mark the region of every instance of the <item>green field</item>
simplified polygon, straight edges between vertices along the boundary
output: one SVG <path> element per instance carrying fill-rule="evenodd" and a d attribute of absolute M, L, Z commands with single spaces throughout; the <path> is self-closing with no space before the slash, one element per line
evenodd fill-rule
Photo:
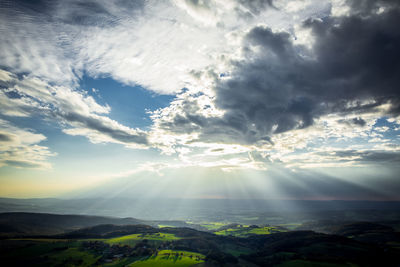
<path fill-rule="evenodd" d="M 216 230 L 220 228 L 229 224 L 230 223 L 216 222 L 202 222 L 204 223 L 200 223 L 200 227 L 201 226 L 209 230 Z"/>
<path fill-rule="evenodd" d="M 163 224 L 159 224 L 157 225 L 159 229 L 160 228 L 171 227 L 175 227 L 177 226 Z"/>
<path fill-rule="evenodd" d="M 240 225 L 240 226 L 233 228 L 231 228 L 214 232 L 214 234 L 218 235 L 229 236 L 242 237 L 246 237 L 250 235 L 265 235 L 284 231 L 284 230 L 271 226 L 260 227 L 256 228 L 250 227 L 247 225 Z"/>
<path fill-rule="evenodd" d="M 145 239 L 151 241 L 158 241 L 162 242 L 167 241 L 179 240 L 180 238 L 175 236 L 174 234 L 164 233 L 153 233 L 151 234 L 133 234 L 109 239 L 105 239 L 104 242 L 109 244 L 111 245 L 115 244 L 128 245 L 134 245 L 141 241 Z"/>
<path fill-rule="evenodd" d="M 164 250 L 160 250 L 157 255 L 154 255 L 145 260 L 137 261 L 127 266 L 138 267 L 163 266 L 183 267 L 187 266 L 191 266 L 205 261 L 204 260 L 205 256 L 201 254 L 192 252 L 182 251 Z"/>

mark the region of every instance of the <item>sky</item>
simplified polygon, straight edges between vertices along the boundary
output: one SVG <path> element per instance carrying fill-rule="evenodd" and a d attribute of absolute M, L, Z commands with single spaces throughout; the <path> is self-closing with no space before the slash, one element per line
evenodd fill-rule
<path fill-rule="evenodd" d="M 400 2 L 396 0 L 98 0 L 38 0 L 32 1 L 2 0 L 0 8 L 0 197 L 51 197 L 78 198 L 102 196 L 227 199 L 396 200 L 400 200 L 400 31 Z"/>

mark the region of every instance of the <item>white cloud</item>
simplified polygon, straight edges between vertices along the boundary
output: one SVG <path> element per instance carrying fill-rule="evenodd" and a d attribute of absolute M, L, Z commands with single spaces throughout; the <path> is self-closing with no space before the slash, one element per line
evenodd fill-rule
<path fill-rule="evenodd" d="M 226 111 L 215 106 L 215 80 L 229 80 L 230 72 L 238 65 L 242 64 L 247 47 L 243 42 L 243 36 L 256 25 L 268 26 L 275 33 L 283 30 L 289 32 L 294 44 L 307 47 L 301 53 L 307 53 L 314 43 L 311 31 L 299 26 L 306 18 L 324 16 L 331 11 L 334 16 L 348 14 L 348 8 L 344 1 L 275 1 L 274 7 L 268 6 L 269 1 L 213 0 L 194 1 L 176 0 L 169 1 L 138 1 L 133 8 L 126 8 L 113 1 L 84 2 L 80 1 L 59 2 L 51 6 L 51 10 L 42 17 L 37 14 L 30 15 L 10 14 L 0 19 L 7 33 L 2 35 L 0 57 L 2 63 L 9 71 L 0 71 L 0 78 L 6 85 L 0 92 L 1 113 L 6 116 L 26 116 L 39 115 L 45 118 L 60 121 L 66 134 L 85 136 L 93 143 L 112 142 L 135 148 L 157 147 L 167 154 L 178 154 L 184 164 L 196 163 L 200 166 L 219 166 L 228 170 L 234 166 L 259 169 L 266 168 L 270 161 L 284 161 L 289 164 L 297 160 L 297 155 L 312 155 L 309 159 L 318 161 L 315 147 L 334 141 L 351 142 L 361 137 L 366 143 L 364 149 L 370 148 L 371 143 L 379 144 L 388 143 L 381 134 L 389 129 L 374 129 L 375 121 L 389 111 L 390 105 L 380 105 L 369 113 L 351 114 L 332 114 L 320 117 L 310 127 L 272 135 L 269 141 L 265 136 L 254 136 L 259 142 L 245 142 L 244 134 L 221 119 Z M 152 112 L 151 116 L 154 124 L 148 132 L 128 127 L 108 117 L 111 107 L 98 104 L 93 98 L 77 88 L 78 82 L 84 71 L 91 77 L 106 76 L 127 84 L 139 84 L 157 93 L 178 94 L 168 107 Z M 248 133 L 255 132 L 255 125 L 243 125 Z M 90 10 L 97 10 L 93 16 L 84 5 L 92 5 Z M 356 106 L 373 104 L 356 102 Z M 19 97 L 10 97 L 10 93 L 15 93 Z M 185 114 L 189 114 L 193 117 L 189 121 Z M 347 109 L 352 109 L 351 103 L 347 103 Z M 181 92 L 182 87 L 188 87 L 187 91 Z"/>
<path fill-rule="evenodd" d="M 10 166 L 20 168 L 26 168 L 49 169 L 51 168 L 51 164 L 47 162 L 48 158 L 57 155 L 49 150 L 48 147 L 39 145 L 39 143 L 46 139 L 45 135 L 35 133 L 30 130 L 19 128 L 4 120 L 0 119 L 0 166 Z"/>
<path fill-rule="evenodd" d="M 82 91 L 77 90 L 64 86 L 59 86 L 51 85 L 47 82 L 35 77 L 24 76 L 20 78 L 6 71 L 0 71 L 4 76 L 13 77 L 5 81 L 5 87 L 0 93 L 0 102 L 5 104 L 0 113 L 9 116 L 40 116 L 43 118 L 59 122 L 64 128 L 65 133 L 73 135 L 80 135 L 88 137 L 91 142 L 98 143 L 107 142 L 123 144 L 128 147 L 141 148 L 147 148 L 147 137 L 145 132 L 140 130 L 127 127 L 106 116 L 110 111 L 110 107 L 98 104 L 93 98 Z M 12 92 L 13 97 L 9 96 Z"/>
<path fill-rule="evenodd" d="M 333 16 L 345 16 L 350 14 L 350 8 L 347 3 L 349 1 L 345 0 L 332 0 L 332 9 L 331 11 Z"/>
<path fill-rule="evenodd" d="M 2 17 L 1 22 L 7 34 L 3 34 L 0 40 L 3 48 L 0 52 L 1 63 L 15 73 L 31 73 L 35 76 L 62 85 L 77 85 L 79 77 L 85 72 L 92 76 L 111 76 L 116 80 L 129 84 L 139 84 L 158 93 L 175 93 L 185 86 L 198 86 L 190 73 L 194 70 L 201 71 L 210 65 L 214 70 L 219 68 L 221 56 L 234 54 L 241 47 L 231 41 L 230 34 L 243 32 L 261 22 L 267 21 L 270 27 L 289 29 L 294 22 L 292 17 L 271 7 L 268 1 L 257 1 L 251 2 L 239 0 L 223 1 L 219 0 L 191 1 L 182 0 L 160 1 L 140 1 L 122 4 L 118 1 L 87 1 L 72 0 L 48 3 L 41 14 L 18 5 L 14 9 L 5 9 L 6 15 Z M 294 21 L 300 22 L 310 14 L 302 11 Z M 318 13 L 326 7 L 324 0 L 313 12 Z"/>
<path fill-rule="evenodd" d="M 344 115 L 340 113 L 334 113 L 323 116 L 315 120 L 313 125 L 306 128 L 294 130 L 272 135 L 271 143 L 242 144 L 238 134 L 232 136 L 237 138 L 227 139 L 230 130 L 220 122 L 225 111 L 216 108 L 213 102 L 214 98 L 206 94 L 198 94 L 189 90 L 181 94 L 167 107 L 154 112 L 152 116 L 154 123 L 152 130 L 149 134 L 153 144 L 168 154 L 177 154 L 181 162 L 185 164 L 209 167 L 219 166 L 227 170 L 232 169 L 234 164 L 240 169 L 267 169 L 270 164 L 281 164 L 289 168 L 306 168 L 323 167 L 364 166 L 372 162 L 360 162 L 355 154 L 343 158 L 332 154 L 321 154 L 321 152 L 347 149 L 352 150 L 380 152 L 389 150 L 384 149 L 383 145 L 391 141 L 380 133 L 390 131 L 389 127 L 376 127 L 375 125 L 378 119 L 384 117 L 391 105 L 381 104 L 371 111 Z M 213 128 L 213 119 L 218 121 L 218 132 L 209 131 Z M 188 120 L 186 114 L 200 118 Z M 372 104 L 366 101 L 365 105 Z"/>

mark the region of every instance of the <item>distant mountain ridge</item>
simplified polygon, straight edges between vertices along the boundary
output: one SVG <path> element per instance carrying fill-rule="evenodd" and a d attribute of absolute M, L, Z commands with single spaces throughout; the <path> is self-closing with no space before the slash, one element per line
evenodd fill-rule
<path fill-rule="evenodd" d="M 83 228 L 102 224 L 123 225 L 130 225 L 145 224 L 148 222 L 132 218 L 122 218 L 99 216 L 77 215 L 66 215 L 43 213 L 13 212 L 8 212 L 6 213 L 0 213 L 0 236 L 35 235 L 51 235 L 60 234 Z"/>
<path fill-rule="evenodd" d="M 57 237 L 70 239 L 83 238 L 107 238 L 120 236 L 132 234 L 153 233 L 157 233 L 159 230 L 148 225 L 139 224 L 135 225 L 126 225 L 104 224 L 88 227 L 83 228 L 63 234 L 62 234 Z"/>
<path fill-rule="evenodd" d="M 147 220 L 184 220 L 184 218 L 192 217 L 196 218 L 203 217 L 207 217 L 209 221 L 216 220 L 222 216 L 228 217 L 228 216 L 240 213 L 299 213 L 303 214 L 308 213 L 329 212 L 331 213 L 354 210 L 363 211 L 374 210 L 378 211 L 375 217 L 380 221 L 382 211 L 386 212 L 389 210 L 397 212 L 400 211 L 400 201 L 345 201 L 335 200 L 329 201 L 307 200 L 273 200 L 251 199 L 185 199 L 183 202 L 182 199 L 140 199 L 116 197 L 114 198 L 74 198 L 68 199 L 46 198 L 19 199 L 15 198 L 0 198 L 0 212 L 33 212 L 63 214 L 87 214 L 99 216 L 132 217 Z M 371 220 L 370 216 L 367 218 L 360 218 L 360 220 Z"/>

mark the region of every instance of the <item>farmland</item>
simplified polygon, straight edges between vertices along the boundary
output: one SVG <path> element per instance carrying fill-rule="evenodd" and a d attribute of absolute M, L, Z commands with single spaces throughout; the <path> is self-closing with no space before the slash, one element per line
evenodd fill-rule
<path fill-rule="evenodd" d="M 166 250 L 162 250 L 157 253 L 144 260 L 137 261 L 127 266 L 137 267 L 158 266 L 169 266 L 180 267 L 189 266 L 203 262 L 204 262 L 205 256 L 201 254 L 197 253 L 184 251 Z"/>
<path fill-rule="evenodd" d="M 174 234 L 164 233 L 152 233 L 150 234 L 134 234 L 117 237 L 104 240 L 104 242 L 109 244 L 111 245 L 115 244 L 126 245 L 135 245 L 142 240 L 145 240 L 158 242 L 177 240 L 181 238 L 175 236 Z"/>
<path fill-rule="evenodd" d="M 209 230 L 216 230 L 220 228 L 229 224 L 230 223 L 218 222 L 204 222 L 200 223 L 200 225 L 201 226 Z"/>
<path fill-rule="evenodd" d="M 266 235 L 274 233 L 282 232 L 286 231 L 284 228 L 271 226 L 264 226 L 258 227 L 260 226 L 239 225 L 234 225 L 234 226 L 213 232 L 215 233 L 213 234 L 225 236 L 246 237 L 252 235 Z"/>
<path fill-rule="evenodd" d="M 131 225 L 119 225 L 107 224 L 85 227 L 58 235 L 16 235 L 0 239 L 0 260 L 3 266 L 104 266 L 111 267 L 134 266 L 205 266 L 294 266 L 298 265 L 319 266 L 393 266 L 398 262 L 400 236 L 391 226 L 374 223 L 360 222 L 331 225 L 330 221 L 302 225 L 302 227 L 312 226 L 329 232 L 329 234 L 318 233 L 308 230 L 288 230 L 282 226 L 275 226 L 266 224 L 256 225 L 207 221 L 203 220 L 193 227 L 206 224 L 210 230 L 198 230 L 186 227 L 156 227 L 141 224 Z M 48 215 L 34 215 L 38 218 Z M 396 221 L 389 224 L 397 225 Z"/>
<path fill-rule="evenodd" d="M 41 239 L 35 240 L 34 238 L 26 239 L 3 240 L 1 245 L 13 250 L 7 254 L 3 253 L 0 258 L 7 265 L 50 266 L 122 266 L 175 266 L 180 267 L 189 266 L 204 262 L 205 256 L 199 253 L 179 250 L 157 250 L 143 238 L 149 237 L 161 242 L 168 240 L 178 240 L 172 235 L 165 234 L 160 237 L 156 235 L 152 237 L 148 235 L 130 235 L 117 238 L 90 240 L 79 240 L 73 241 L 63 240 Z M 119 243 L 126 243 L 128 239 L 136 241 L 136 246 L 132 246 L 125 244 L 123 246 Z"/>

